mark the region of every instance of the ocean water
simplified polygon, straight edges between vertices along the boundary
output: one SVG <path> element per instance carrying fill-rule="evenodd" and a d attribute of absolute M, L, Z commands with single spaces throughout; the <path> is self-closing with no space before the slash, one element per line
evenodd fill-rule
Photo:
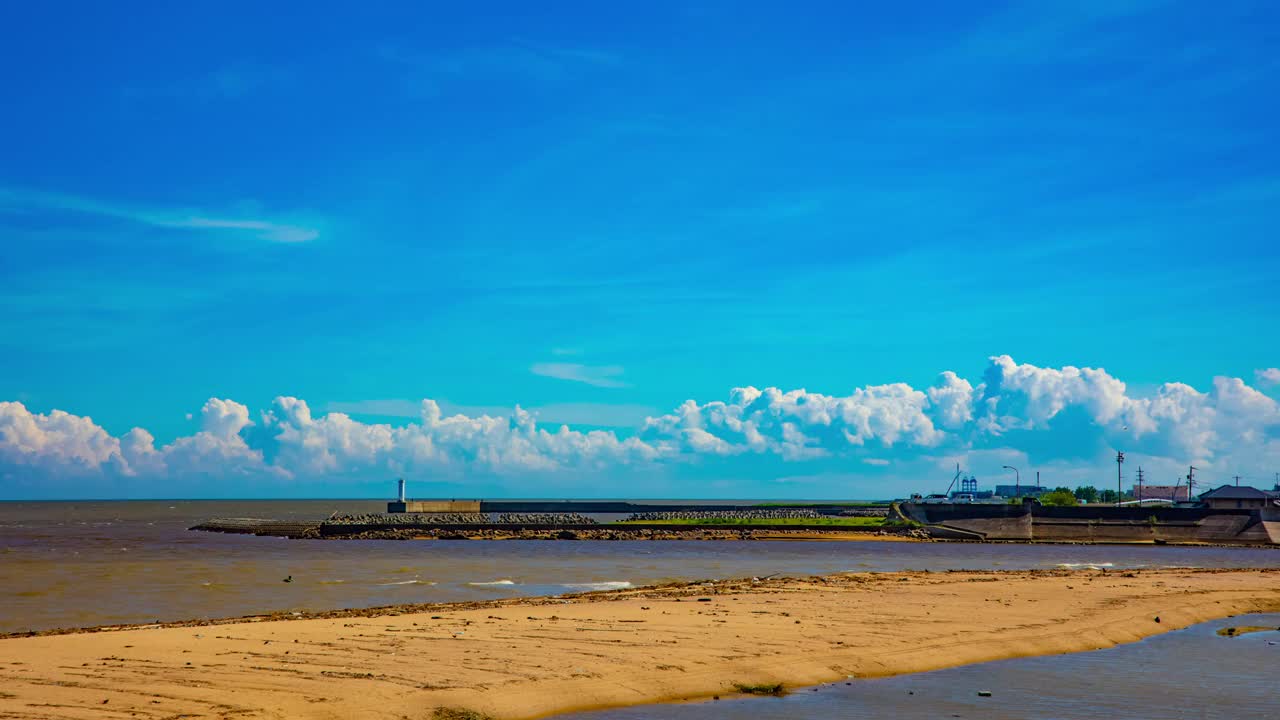
<path fill-rule="evenodd" d="M 1215 634 L 1220 627 L 1248 625 L 1280 627 L 1280 614 L 1242 616 L 1209 622 L 1117 647 L 1075 654 L 1014 659 L 881 679 L 859 679 L 797 690 L 781 698 L 738 697 L 695 703 L 655 705 L 559 716 L 559 720 L 806 720 L 818 718 L 893 718 L 897 720 L 928 720 L 954 718 L 997 720 L 1256 720 L 1280 717 L 1280 631 L 1260 632 L 1229 638 Z M 992 692 L 990 697 L 978 697 L 979 689 Z"/>
<path fill-rule="evenodd" d="M 370 541 L 296 540 L 187 531 L 189 527 L 212 517 L 322 518 L 335 511 L 368 512 L 384 508 L 382 501 L 163 501 L 0 503 L 0 632 L 235 616 L 274 611 L 317 610 L 425 602 L 446 602 L 609 589 L 673 580 L 864 571 L 975 569 L 1185 567 L 1280 567 L 1280 551 L 1271 549 L 1150 546 L 994 545 L 882 542 L 570 541 Z"/>

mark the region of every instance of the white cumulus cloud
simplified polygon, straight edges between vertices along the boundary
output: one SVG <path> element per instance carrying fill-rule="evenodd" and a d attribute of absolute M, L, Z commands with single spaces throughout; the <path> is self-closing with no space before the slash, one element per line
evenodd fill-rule
<path fill-rule="evenodd" d="M 1258 383 L 1265 387 L 1275 387 L 1280 386 L 1280 368 L 1271 367 L 1273 368 L 1259 369 L 1255 371 L 1255 376 Z"/>
<path fill-rule="evenodd" d="M 119 440 L 111 436 L 88 417 L 76 416 L 58 409 L 46 414 L 31 413 L 21 402 L 0 402 L 0 462 L 6 465 L 46 467 L 56 471 L 93 470 L 109 466 L 126 470 Z"/>
<path fill-rule="evenodd" d="M 750 386 L 731 389 L 724 400 L 687 400 L 668 413 L 650 416 L 631 432 L 581 429 L 542 422 L 529 410 L 445 412 L 434 399 L 419 401 L 415 417 L 395 424 L 362 422 L 342 412 L 314 413 L 304 399 L 281 396 L 256 417 L 247 406 L 230 399 L 210 398 L 199 411 L 199 431 L 159 446 L 148 431 L 137 427 L 116 438 L 89 418 L 60 410 L 38 413 L 17 402 L 0 402 L 0 479 L 22 475 L 54 480 L 92 475 L 131 478 L 380 478 L 391 474 L 520 476 L 567 472 L 603 478 L 622 468 L 732 467 L 779 477 L 796 477 L 782 467 L 811 467 L 814 473 L 885 472 L 887 468 L 945 468 L 964 458 L 1013 458 L 1025 467 L 1051 468 L 1062 477 L 1083 476 L 1118 448 L 1164 473 L 1192 463 L 1206 472 L 1269 474 L 1280 458 L 1280 403 L 1239 378 L 1218 377 L 1206 391 L 1173 381 L 1139 396 L 1103 369 L 1022 365 L 1003 355 L 991 358 L 980 384 L 944 371 L 932 386 L 917 390 L 904 382 L 855 388 L 844 395 Z"/>

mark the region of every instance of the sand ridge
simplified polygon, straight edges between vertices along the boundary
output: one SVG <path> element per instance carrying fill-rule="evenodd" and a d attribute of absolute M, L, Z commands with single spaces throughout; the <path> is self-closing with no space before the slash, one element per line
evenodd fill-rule
<path fill-rule="evenodd" d="M 347 611 L 294 619 L 262 617 L 208 625 L 190 624 L 0 639 L 0 718 L 427 718 L 436 706 L 468 707 L 502 718 L 534 718 L 565 711 L 729 694 L 732 683 L 780 682 L 797 685 L 919 671 L 1002 658 L 1103 648 L 1207 620 L 1241 613 L 1280 611 L 1280 569 L 1250 570 L 1129 570 L 862 573 L 817 577 L 691 583 L 572 596 Z"/>

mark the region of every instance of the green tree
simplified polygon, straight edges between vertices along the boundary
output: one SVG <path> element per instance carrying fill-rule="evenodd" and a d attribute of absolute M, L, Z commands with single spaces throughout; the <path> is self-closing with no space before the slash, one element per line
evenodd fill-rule
<path fill-rule="evenodd" d="M 1117 493 L 1115 490 L 1105 489 L 1100 491 L 1098 501 L 1104 503 L 1111 503 L 1113 504 L 1117 502 Z"/>
<path fill-rule="evenodd" d="M 1076 496 L 1067 488 L 1057 488 L 1052 491 L 1041 495 L 1039 499 L 1042 505 L 1051 506 L 1076 506 L 1078 503 Z"/>
<path fill-rule="evenodd" d="M 1076 488 L 1073 494 L 1077 498 L 1085 502 L 1090 503 L 1097 502 L 1098 500 L 1099 493 L 1096 487 L 1092 486 L 1081 486 Z"/>

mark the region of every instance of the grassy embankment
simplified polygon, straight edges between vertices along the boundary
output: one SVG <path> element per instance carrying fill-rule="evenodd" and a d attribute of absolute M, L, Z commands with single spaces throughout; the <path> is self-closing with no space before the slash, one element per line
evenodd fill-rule
<path fill-rule="evenodd" d="M 881 527 L 886 522 L 884 517 L 841 517 L 753 519 L 716 517 L 718 518 L 688 518 L 657 520 L 620 521 L 616 524 L 647 524 L 681 526 L 702 525 L 717 525 L 741 527 L 827 526 L 840 527 L 872 528 Z"/>

